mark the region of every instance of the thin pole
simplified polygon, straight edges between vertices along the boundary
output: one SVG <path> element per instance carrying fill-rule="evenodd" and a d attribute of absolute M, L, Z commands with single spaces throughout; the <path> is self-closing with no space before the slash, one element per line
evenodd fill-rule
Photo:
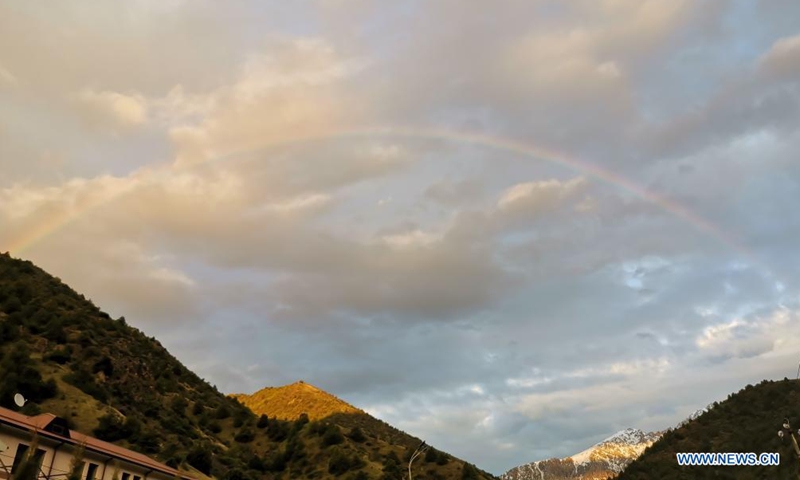
<path fill-rule="evenodd" d="M 423 441 L 421 445 L 415 450 L 410 459 L 408 465 L 408 476 L 409 480 L 413 480 L 412 477 L 412 469 L 411 471 L 413 461 L 421 454 L 426 451 L 429 447 Z"/>

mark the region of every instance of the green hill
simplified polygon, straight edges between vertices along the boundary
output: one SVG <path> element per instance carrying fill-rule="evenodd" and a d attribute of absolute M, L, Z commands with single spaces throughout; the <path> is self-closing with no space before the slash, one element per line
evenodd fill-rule
<path fill-rule="evenodd" d="M 13 409 L 13 394 L 20 391 L 29 401 L 22 413 L 51 412 L 69 420 L 71 428 L 144 453 L 177 468 L 228 480 L 285 479 L 404 479 L 405 460 L 420 441 L 366 414 L 339 413 L 310 422 L 305 414 L 289 421 L 266 415 L 257 416 L 237 400 L 222 393 L 182 365 L 157 340 L 126 324 L 125 318 L 114 319 L 60 281 L 30 263 L 0 253 L 0 372 L 0 405 Z M 415 465 L 416 479 L 493 478 L 488 474 L 449 455 L 433 450 Z"/>
<path fill-rule="evenodd" d="M 784 418 L 788 416 L 795 430 L 800 426 L 800 381 L 785 379 L 781 381 L 764 381 L 755 386 L 750 385 L 715 405 L 696 419 L 666 433 L 618 476 L 617 480 L 684 479 L 787 479 L 797 480 L 800 476 L 800 464 L 788 440 L 781 441 L 777 434 Z M 781 457 L 779 466 L 679 466 L 676 457 L 677 452 L 753 452 L 757 454 L 776 451 Z"/>

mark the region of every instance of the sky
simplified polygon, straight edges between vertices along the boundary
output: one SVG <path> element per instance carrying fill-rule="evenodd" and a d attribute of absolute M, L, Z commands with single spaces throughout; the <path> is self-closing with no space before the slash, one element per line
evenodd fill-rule
<path fill-rule="evenodd" d="M 305 380 L 436 446 L 496 474 L 530 461 L 573 454 L 626 427 L 661 430 L 752 382 L 795 376 L 800 356 L 800 163 L 800 3 L 793 1 L 530 0 L 505 2 L 320 0 L 304 2 L 226 2 L 166 0 L 43 3 L 18 1 L 0 3 L 0 250 L 36 262 L 111 313 L 159 339 L 178 359 L 227 394 Z"/>

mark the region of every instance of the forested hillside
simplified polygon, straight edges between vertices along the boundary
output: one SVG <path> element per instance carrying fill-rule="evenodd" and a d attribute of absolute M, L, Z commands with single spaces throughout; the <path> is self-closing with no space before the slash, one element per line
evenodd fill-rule
<path fill-rule="evenodd" d="M 31 415 L 46 411 L 67 418 L 72 428 L 147 454 L 178 468 L 230 480 L 293 478 L 402 479 L 406 458 L 420 441 L 374 419 L 366 422 L 357 418 L 327 418 L 311 421 L 304 414 L 291 421 L 255 414 L 232 397 L 228 397 L 182 365 L 157 340 L 128 325 L 124 318 L 113 319 L 90 301 L 34 265 L 0 253 L 0 372 L 0 405 L 13 409 L 13 394 L 20 391 L 29 401 L 22 412 Z M 448 455 L 434 450 L 417 464 L 415 479 L 459 478 L 492 478 L 474 467 Z M 382 428 L 370 427 L 373 421 Z"/>
<path fill-rule="evenodd" d="M 675 429 L 668 431 L 619 476 L 617 480 L 684 479 L 797 479 L 800 472 L 800 464 L 787 439 L 781 440 L 777 434 L 785 417 L 789 417 L 796 431 L 800 424 L 800 381 L 785 379 L 781 381 L 764 381 L 755 386 L 749 385 L 721 402 L 715 403 L 707 412 Z M 754 467 L 726 466 L 682 467 L 677 464 L 676 456 L 677 452 L 779 452 L 781 456 L 781 466 L 762 466 Z"/>

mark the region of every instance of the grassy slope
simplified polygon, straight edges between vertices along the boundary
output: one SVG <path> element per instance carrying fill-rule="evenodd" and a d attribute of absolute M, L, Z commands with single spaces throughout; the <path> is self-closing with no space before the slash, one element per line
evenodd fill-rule
<path fill-rule="evenodd" d="M 755 386 L 750 385 L 718 404 L 695 420 L 668 432 L 620 475 L 617 480 L 672 479 L 797 479 L 800 472 L 800 464 L 791 449 L 789 442 L 781 442 L 777 434 L 784 417 L 789 416 L 795 429 L 800 426 L 800 381 L 785 379 L 781 381 L 765 381 Z M 676 452 L 777 452 L 781 454 L 781 465 L 777 467 L 735 467 L 729 466 L 709 467 L 681 467 L 677 465 Z"/>
<path fill-rule="evenodd" d="M 319 420 L 340 413 L 362 413 L 360 410 L 332 395 L 312 385 L 301 381 L 281 387 L 268 387 L 251 394 L 237 394 L 231 395 L 257 414 L 268 414 L 269 416 L 292 421 L 298 419 L 303 412 L 312 420 Z"/>
<path fill-rule="evenodd" d="M 60 281 L 30 263 L 0 254 L 0 369 L 6 369 L 0 381 L 0 405 L 11 406 L 10 392 L 21 391 L 32 400 L 27 412 L 50 411 L 68 419 L 76 429 L 140 451 L 191 472 L 199 462 L 188 455 L 207 450 L 212 455 L 211 475 L 232 480 L 290 478 L 401 479 L 405 458 L 419 441 L 365 414 L 339 414 L 308 424 L 275 420 L 259 429 L 256 416 L 234 398 L 227 397 L 182 365 L 158 341 L 127 325 L 124 320 L 110 317 Z M 421 461 L 415 465 L 415 479 L 462 478 L 463 462 L 444 454 L 445 464 Z M 364 431 L 365 438 L 358 442 L 347 437 L 356 425 Z M 331 464 L 345 464 L 344 473 L 331 472 Z M 478 472 L 470 478 L 491 478 L 488 474 Z M 332 446 L 325 433 L 336 440 Z"/>

